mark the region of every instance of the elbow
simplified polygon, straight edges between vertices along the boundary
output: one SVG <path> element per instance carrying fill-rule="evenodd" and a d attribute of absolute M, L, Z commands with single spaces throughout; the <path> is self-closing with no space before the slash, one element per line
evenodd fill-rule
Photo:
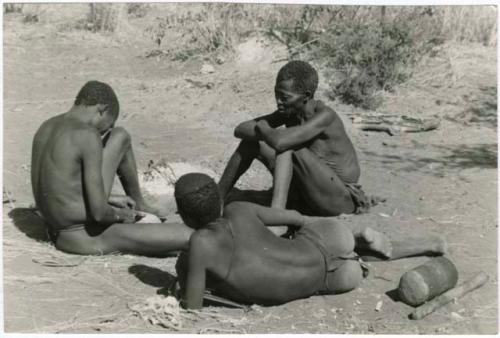
<path fill-rule="evenodd" d="M 240 123 L 234 130 L 234 134 L 233 132 L 234 137 L 242 139 L 243 138 L 244 138 L 247 133 L 245 132 L 246 128 L 245 127 L 245 123 Z"/>
<path fill-rule="evenodd" d="M 275 141 L 270 145 L 275 149 L 275 151 L 278 153 L 280 153 L 284 152 L 288 149 L 285 143 L 280 139 L 279 139 Z"/>
<path fill-rule="evenodd" d="M 236 138 L 242 138 L 242 133 L 239 127 L 239 126 L 235 128 L 233 135 Z"/>

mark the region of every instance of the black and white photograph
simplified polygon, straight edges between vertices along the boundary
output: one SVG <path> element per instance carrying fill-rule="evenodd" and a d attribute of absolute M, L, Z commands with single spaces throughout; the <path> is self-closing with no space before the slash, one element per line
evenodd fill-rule
<path fill-rule="evenodd" d="M 498 151 L 497 116 L 498 8 L 496 4 L 342 4 L 332 3 L 185 2 L 3 3 L 3 230 L 3 332 L 9 334 L 362 334 L 447 335 L 498 334 Z"/>

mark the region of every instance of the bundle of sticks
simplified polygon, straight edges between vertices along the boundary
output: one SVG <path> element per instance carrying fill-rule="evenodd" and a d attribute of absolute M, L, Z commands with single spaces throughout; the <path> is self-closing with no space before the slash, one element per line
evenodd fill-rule
<path fill-rule="evenodd" d="M 366 131 L 376 131 L 385 132 L 392 136 L 397 135 L 403 132 L 421 132 L 433 130 L 438 128 L 440 124 L 439 119 L 435 117 L 431 118 L 414 118 L 404 115 L 373 113 L 369 114 L 365 114 L 362 116 L 355 116 L 351 117 L 353 123 L 360 129 Z"/>

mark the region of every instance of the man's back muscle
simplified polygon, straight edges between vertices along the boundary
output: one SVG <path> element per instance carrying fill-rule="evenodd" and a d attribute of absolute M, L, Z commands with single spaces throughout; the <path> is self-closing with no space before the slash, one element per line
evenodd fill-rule
<path fill-rule="evenodd" d="M 63 228 L 77 222 L 83 222 L 86 218 L 83 200 L 82 175 L 80 159 L 81 147 L 75 140 L 74 136 L 77 131 L 83 127 L 79 122 L 65 118 L 63 114 L 44 122 L 34 137 L 32 160 L 32 179 L 33 191 L 37 206 L 50 224 L 57 228 Z"/>

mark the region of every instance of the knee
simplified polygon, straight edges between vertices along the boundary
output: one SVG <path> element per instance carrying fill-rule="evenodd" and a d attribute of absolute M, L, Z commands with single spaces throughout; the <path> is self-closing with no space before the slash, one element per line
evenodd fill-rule
<path fill-rule="evenodd" d="M 125 146 L 129 146 L 131 143 L 131 137 L 129 133 L 122 127 L 116 127 L 111 130 L 109 138 L 109 141 L 118 142 L 120 145 Z"/>

